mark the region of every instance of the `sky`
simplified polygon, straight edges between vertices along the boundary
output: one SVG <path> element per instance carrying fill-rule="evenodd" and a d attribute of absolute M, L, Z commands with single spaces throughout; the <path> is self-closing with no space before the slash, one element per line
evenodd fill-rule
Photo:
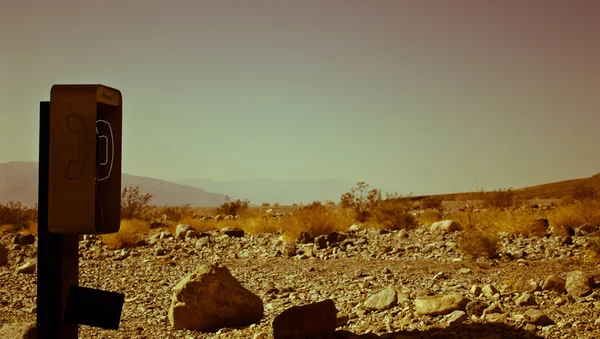
<path fill-rule="evenodd" d="M 497 1 L 272 0 L 166 1 L 148 0 L 56 1 L 0 0 L 0 162 L 38 160 L 39 102 L 49 100 L 52 84 L 102 84 L 119 89 L 123 94 L 123 173 L 173 180 L 192 178 L 231 180 L 250 178 L 299 179 L 339 178 L 405 194 L 429 194 L 526 186 L 590 176 L 600 171 L 600 118 L 600 1 L 517 0 Z"/>

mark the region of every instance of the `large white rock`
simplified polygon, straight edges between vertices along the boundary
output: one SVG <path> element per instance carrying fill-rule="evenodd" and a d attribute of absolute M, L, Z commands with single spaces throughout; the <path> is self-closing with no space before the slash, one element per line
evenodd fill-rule
<path fill-rule="evenodd" d="M 226 327 L 243 326 L 259 322 L 263 315 L 264 309 L 262 300 L 244 287 L 234 278 L 226 267 L 216 264 L 214 265 L 202 265 L 197 268 L 175 286 L 171 304 L 168 314 L 169 321 L 173 329 L 180 329 L 184 328 L 201 331 L 213 331 Z"/>
<path fill-rule="evenodd" d="M 458 231 L 462 229 L 462 226 L 458 222 L 451 220 L 442 220 L 444 221 L 439 221 L 434 223 L 430 226 L 430 230 L 435 233 L 436 232 L 448 233 Z"/>

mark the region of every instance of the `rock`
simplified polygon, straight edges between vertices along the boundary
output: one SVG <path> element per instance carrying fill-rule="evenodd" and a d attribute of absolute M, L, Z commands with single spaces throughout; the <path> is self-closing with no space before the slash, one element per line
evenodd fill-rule
<path fill-rule="evenodd" d="M 18 245 L 29 245 L 34 244 L 35 240 L 36 239 L 34 235 L 30 234 L 22 234 L 18 234 L 17 233 L 13 239 L 13 244 Z"/>
<path fill-rule="evenodd" d="M 535 299 L 532 295 L 527 292 L 524 292 L 523 294 L 518 297 L 515 301 L 516 306 L 536 306 L 537 304 L 536 300 Z"/>
<path fill-rule="evenodd" d="M 37 333 L 36 322 L 24 322 L 22 323 L 3 323 L 0 329 L 0 338 L 13 339 L 37 339 Z"/>
<path fill-rule="evenodd" d="M 315 236 L 314 243 L 316 248 L 319 249 L 323 249 L 327 248 L 327 237 L 324 235 L 320 235 L 316 237 Z"/>
<path fill-rule="evenodd" d="M 313 239 L 311 239 L 310 235 L 306 232 L 300 232 L 296 240 L 296 243 L 301 244 L 307 244 L 311 243 Z"/>
<path fill-rule="evenodd" d="M 590 275 L 581 271 L 574 271 L 568 273 L 566 277 L 566 282 L 565 287 L 568 294 L 576 298 L 585 296 L 591 293 L 592 289 L 593 281 L 593 277 Z"/>
<path fill-rule="evenodd" d="M 564 294 L 566 291 L 566 284 L 565 280 L 561 278 L 556 275 L 551 275 L 547 277 L 542 286 L 542 290 L 547 291 L 553 291 L 557 293 Z"/>
<path fill-rule="evenodd" d="M 589 224 L 585 224 L 577 228 L 575 234 L 579 236 L 583 236 L 595 233 L 596 232 L 600 229 L 599 227 L 594 225 Z"/>
<path fill-rule="evenodd" d="M 283 254 L 288 257 L 292 257 L 296 255 L 297 253 L 297 247 L 295 243 L 291 242 L 290 243 L 286 243 L 283 250 Z"/>
<path fill-rule="evenodd" d="M 22 265 L 17 268 L 17 272 L 19 273 L 26 274 L 31 274 L 35 272 L 36 270 L 37 262 L 38 261 L 34 259 L 30 259 Z"/>
<path fill-rule="evenodd" d="M 237 227 L 225 227 L 221 229 L 221 233 L 222 233 L 230 237 L 237 237 L 239 238 L 244 237 L 244 230 L 241 229 Z"/>
<path fill-rule="evenodd" d="M 185 234 L 185 239 L 197 239 L 201 237 L 201 233 L 195 230 L 188 230 Z"/>
<path fill-rule="evenodd" d="M 523 315 L 524 319 L 529 323 L 538 326 L 545 326 L 552 325 L 555 323 L 551 319 L 542 312 L 540 310 L 534 309 L 528 309 Z"/>
<path fill-rule="evenodd" d="M 471 296 L 472 294 L 475 298 L 476 297 L 480 296 L 482 292 L 482 288 L 478 285 L 473 285 L 470 290 Z"/>
<path fill-rule="evenodd" d="M 184 278 L 173 289 L 172 302 L 167 315 L 172 328 L 177 329 L 189 329 L 201 331 L 211 331 L 226 327 L 243 326 L 258 322 L 262 319 L 264 312 L 262 300 L 257 296 L 245 288 L 234 278 L 226 267 L 216 264 L 208 266 L 202 265 L 195 269 L 193 273 Z"/>
<path fill-rule="evenodd" d="M 485 314 L 483 318 L 484 321 L 490 323 L 503 323 L 505 322 L 507 317 L 505 314 L 496 313 L 493 313 L 489 314 Z"/>
<path fill-rule="evenodd" d="M 337 232 L 333 232 L 327 235 L 327 240 L 329 244 L 330 245 L 342 242 L 343 241 L 346 239 L 346 235 L 342 233 Z"/>
<path fill-rule="evenodd" d="M 398 300 L 397 295 L 397 290 L 393 286 L 389 286 L 377 294 L 376 294 L 367 299 L 364 304 L 364 308 L 375 310 L 384 310 L 389 309 L 396 305 Z"/>
<path fill-rule="evenodd" d="M 190 225 L 186 224 L 178 224 L 176 228 L 175 238 L 180 240 L 184 240 L 187 232 L 189 231 L 193 231 L 194 230 Z"/>
<path fill-rule="evenodd" d="M 3 266 L 7 264 L 8 262 L 8 251 L 6 247 L 2 244 L 0 244 L 0 266 Z"/>
<path fill-rule="evenodd" d="M 488 308 L 488 304 L 480 300 L 476 299 L 473 300 L 467 303 L 465 308 L 468 315 L 470 319 L 474 314 L 477 318 L 482 316 L 484 311 Z"/>
<path fill-rule="evenodd" d="M 210 244 L 210 238 L 208 237 L 200 237 L 195 243 L 195 248 L 199 250 L 200 250 Z"/>
<path fill-rule="evenodd" d="M 445 316 L 442 321 L 446 323 L 448 326 L 460 324 L 467 320 L 467 314 L 463 311 L 455 311 Z"/>
<path fill-rule="evenodd" d="M 361 226 L 354 224 L 352 225 L 348 228 L 349 233 L 350 232 L 357 232 L 363 229 Z"/>
<path fill-rule="evenodd" d="M 498 291 L 495 286 L 494 286 L 490 284 L 483 285 L 481 293 L 485 296 L 489 298 L 492 298 L 496 293 L 497 295 Z"/>
<path fill-rule="evenodd" d="M 417 297 L 414 302 L 416 311 L 418 314 L 425 315 L 444 315 L 457 310 L 464 310 L 466 305 L 470 300 L 457 293 L 452 293 L 452 294 L 432 296 Z"/>
<path fill-rule="evenodd" d="M 462 226 L 458 222 L 451 220 L 442 220 L 444 221 L 440 221 L 433 223 L 430 227 L 430 231 L 435 233 L 436 232 L 448 233 L 458 231 L 462 229 Z"/>
<path fill-rule="evenodd" d="M 328 339 L 332 338 L 336 327 L 337 317 L 337 310 L 333 301 L 329 299 L 323 301 L 303 306 L 295 306 L 288 309 L 276 316 L 272 323 L 274 339 L 295 339 L 300 338 L 323 339 Z"/>

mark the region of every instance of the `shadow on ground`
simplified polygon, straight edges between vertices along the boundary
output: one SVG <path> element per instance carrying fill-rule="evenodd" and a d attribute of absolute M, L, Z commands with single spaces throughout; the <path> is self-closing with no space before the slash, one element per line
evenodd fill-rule
<path fill-rule="evenodd" d="M 464 324 L 453 325 L 443 328 L 432 328 L 425 331 L 420 331 L 416 330 L 410 331 L 401 331 L 382 335 L 368 334 L 358 335 L 348 331 L 335 331 L 335 339 L 357 339 L 355 338 L 375 339 L 379 338 L 384 339 L 429 339 L 427 338 L 446 339 L 479 338 L 484 339 L 507 339 L 511 338 L 520 339 L 531 339 L 544 338 L 544 336 L 537 335 L 533 333 L 504 324 L 486 323 Z"/>

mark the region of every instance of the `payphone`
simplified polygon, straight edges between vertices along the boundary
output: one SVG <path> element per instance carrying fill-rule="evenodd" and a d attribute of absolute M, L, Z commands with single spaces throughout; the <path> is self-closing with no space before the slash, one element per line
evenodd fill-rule
<path fill-rule="evenodd" d="M 48 209 L 48 228 L 51 234 L 101 234 L 118 232 L 120 223 L 121 165 L 122 103 L 121 91 L 102 85 L 56 85 L 51 88 L 50 115 Z"/>

